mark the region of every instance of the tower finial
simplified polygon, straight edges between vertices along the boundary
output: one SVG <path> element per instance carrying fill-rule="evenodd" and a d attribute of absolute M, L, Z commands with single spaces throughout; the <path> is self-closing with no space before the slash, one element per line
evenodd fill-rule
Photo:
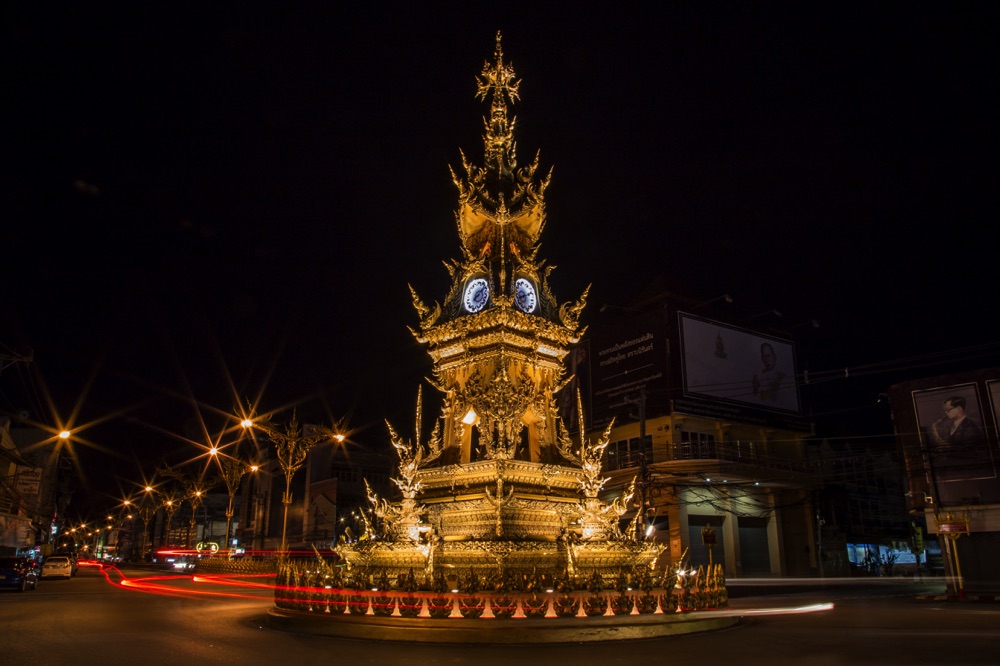
<path fill-rule="evenodd" d="M 519 100 L 518 89 L 521 80 L 515 80 L 515 73 L 512 66 L 503 63 L 502 35 L 498 30 L 494 55 L 494 63 L 485 62 L 482 72 L 477 79 L 477 89 L 476 98 L 485 100 L 488 94 L 492 93 L 492 106 L 495 107 L 499 105 L 506 106 L 504 95 L 510 98 L 511 103 Z"/>
<path fill-rule="evenodd" d="M 486 166 L 496 168 L 500 171 L 512 170 L 515 165 L 515 153 L 513 137 L 513 121 L 508 121 L 507 110 L 508 99 L 511 104 L 519 100 L 518 89 L 521 81 L 516 79 L 513 67 L 504 63 L 500 32 L 498 31 L 493 63 L 486 62 L 480 75 L 477 79 L 477 99 L 485 100 L 491 94 L 491 110 L 484 137 Z"/>

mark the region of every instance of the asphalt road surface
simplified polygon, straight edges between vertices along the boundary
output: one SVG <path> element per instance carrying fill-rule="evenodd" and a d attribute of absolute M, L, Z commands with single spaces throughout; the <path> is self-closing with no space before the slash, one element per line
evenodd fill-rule
<path fill-rule="evenodd" d="M 832 591 L 734 599 L 733 606 L 746 612 L 746 621 L 736 628 L 714 633 L 614 643 L 531 646 L 507 645 L 500 631 L 495 645 L 482 646 L 363 642 L 269 630 L 263 621 L 271 599 L 270 590 L 215 585 L 177 576 L 162 580 L 147 573 L 125 569 L 124 576 L 144 586 L 119 586 L 122 577 L 111 571 L 108 577 L 97 568 L 82 567 L 78 576 L 70 580 L 41 580 L 37 590 L 24 593 L 0 591 L 0 664 L 64 665 L 117 664 L 145 666 L 230 664 L 333 665 L 390 664 L 506 664 L 731 664 L 886 665 L 903 664 L 1000 664 L 1000 604 L 918 601 L 915 594 L 926 590 L 916 585 L 888 586 L 878 589 L 848 586 Z M 832 600 L 833 610 L 802 614 L 751 614 L 753 608 L 793 607 Z"/>

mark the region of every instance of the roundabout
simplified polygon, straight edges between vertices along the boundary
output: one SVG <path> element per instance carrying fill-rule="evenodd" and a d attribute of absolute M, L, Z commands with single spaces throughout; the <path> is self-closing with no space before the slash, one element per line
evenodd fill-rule
<path fill-rule="evenodd" d="M 698 611 L 687 613 L 590 617 L 554 618 L 469 619 L 452 617 L 444 619 L 339 615 L 335 616 L 276 608 L 270 608 L 266 620 L 269 628 L 288 632 L 365 640 L 449 644 L 498 644 L 523 645 L 602 642 L 658 638 L 715 631 L 735 627 L 743 621 L 742 612 Z"/>

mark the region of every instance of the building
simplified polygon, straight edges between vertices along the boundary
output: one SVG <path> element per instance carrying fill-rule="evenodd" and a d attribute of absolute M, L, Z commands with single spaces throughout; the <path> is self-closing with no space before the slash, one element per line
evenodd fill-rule
<path fill-rule="evenodd" d="M 1000 556 L 1000 439 L 997 432 L 1000 415 L 1000 368 L 989 368 L 906 381 L 890 387 L 889 394 L 897 440 L 905 462 L 910 513 L 925 519 L 928 531 L 941 542 L 945 568 L 952 580 L 952 592 L 960 594 L 966 591 L 995 593 L 1000 590 L 1000 577 L 995 564 Z"/>
<path fill-rule="evenodd" d="M 0 422 L 0 554 L 9 555 L 33 545 L 35 541 L 28 499 L 22 492 L 23 488 L 22 480 L 27 475 L 32 480 L 39 471 L 21 456 L 11 437 L 10 431 L 11 419 L 5 416 Z"/>
<path fill-rule="evenodd" d="M 817 547 L 820 542 L 812 499 L 823 481 L 817 464 L 807 458 L 805 444 L 813 428 L 804 414 L 794 345 L 792 339 L 707 316 L 705 305 L 667 293 L 622 311 L 613 321 L 598 322 L 568 359 L 575 383 L 563 397 L 563 419 L 576 426 L 571 402 L 577 389 L 593 420 L 585 422 L 588 430 L 598 433 L 612 424 L 604 461 L 611 478 L 608 490 L 615 493 L 636 478 L 643 528 L 669 545 L 671 559 L 686 557 L 692 565 L 723 562 L 727 576 L 801 576 L 819 573 Z"/>
<path fill-rule="evenodd" d="M 824 576 L 907 574 L 940 572 L 940 554 L 933 543 L 925 543 L 915 534 L 923 534 L 924 526 L 922 516 L 916 520 L 907 513 L 904 469 L 892 436 L 857 438 L 825 438 L 809 443 L 807 451 L 822 472 L 823 488 L 817 493 L 816 516 Z"/>
<path fill-rule="evenodd" d="M 33 426 L 21 425 L 4 416 L 0 421 L 0 531 L 2 535 L 1 549 L 10 552 L 38 547 L 49 548 L 54 527 L 64 514 L 76 484 L 77 479 L 68 459 L 61 454 L 60 440 L 47 430 Z"/>
<path fill-rule="evenodd" d="M 314 447 L 310 452 L 306 464 L 305 510 L 301 532 L 303 542 L 329 545 L 333 546 L 339 536 L 349 529 L 356 534 L 363 534 L 363 519 L 360 512 L 369 508 L 366 480 L 374 491 L 384 493 L 388 490 L 390 461 L 387 457 L 363 448 L 349 449 L 335 441 Z"/>

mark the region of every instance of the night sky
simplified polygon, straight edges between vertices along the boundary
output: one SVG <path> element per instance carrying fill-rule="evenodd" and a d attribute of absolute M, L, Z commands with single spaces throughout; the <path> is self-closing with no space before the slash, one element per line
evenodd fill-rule
<path fill-rule="evenodd" d="M 405 326 L 417 326 L 407 282 L 428 302 L 443 298 L 450 283 L 441 261 L 459 257 L 450 166 L 461 169 L 460 150 L 481 165 L 484 104 L 474 98 L 475 80 L 502 30 L 505 56 L 522 79 L 516 136 L 521 165 L 541 149 L 541 169 L 554 168 L 540 256 L 558 266 L 550 282 L 562 302 L 594 283 L 584 323 L 598 321 L 600 304 L 628 305 L 657 288 L 703 300 L 732 294 L 725 316 L 795 335 L 803 368 L 828 381 L 804 399 L 817 414 L 834 414 L 839 433 L 876 435 L 868 410 L 887 385 L 918 374 L 1000 363 L 997 327 L 997 4 L 969 3 L 838 3 L 820 8 L 747 3 L 635 4 L 499 3 L 486 12 L 460 4 L 416 3 L 259 9 L 242 6 L 183 8 L 171 3 L 139 8 L 6 6 L 2 11 L 4 89 L 0 351 L 34 352 L 34 363 L 7 367 L 0 376 L 0 409 L 47 422 L 93 423 L 77 446 L 86 480 L 79 502 L 109 501 L 160 458 L 177 463 L 194 454 L 183 438 L 201 441 L 240 400 L 257 398 L 265 411 L 297 403 L 311 422 L 346 417 L 358 443 L 385 443 L 384 417 L 409 435 L 417 386 L 430 361 Z"/>

